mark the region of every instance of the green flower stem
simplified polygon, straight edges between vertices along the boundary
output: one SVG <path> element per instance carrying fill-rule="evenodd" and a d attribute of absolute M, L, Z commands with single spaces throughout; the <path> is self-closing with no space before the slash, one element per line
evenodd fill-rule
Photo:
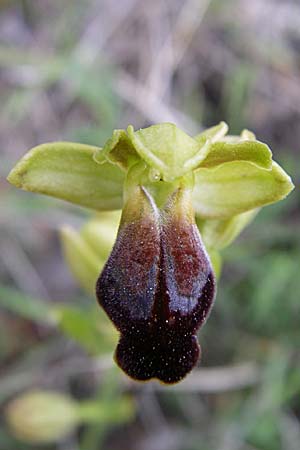
<path fill-rule="evenodd" d="M 103 411 L 103 408 L 99 402 L 93 401 L 84 401 L 86 402 L 82 402 L 77 405 L 77 409 L 78 421 L 84 423 L 97 423 L 101 422 L 105 413 L 105 411 Z"/>
<path fill-rule="evenodd" d="M 132 419 L 134 415 L 134 404 L 132 400 L 128 397 L 122 396 L 124 397 L 109 400 L 97 401 L 88 401 L 82 402 L 77 404 L 77 413 L 79 422 L 92 424 L 93 423 L 97 424 L 102 423 L 116 423 L 128 421 Z"/>

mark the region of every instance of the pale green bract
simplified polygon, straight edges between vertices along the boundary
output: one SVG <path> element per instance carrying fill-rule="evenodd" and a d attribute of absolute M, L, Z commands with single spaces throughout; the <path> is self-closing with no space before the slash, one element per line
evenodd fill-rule
<path fill-rule="evenodd" d="M 142 169 L 143 179 L 135 181 L 147 186 L 158 202 L 164 202 L 164 192 L 169 193 L 168 186 L 173 187 L 187 179 L 194 178 L 193 203 L 197 222 L 206 246 L 216 270 L 220 267 L 219 250 L 230 244 L 253 218 L 262 206 L 276 202 L 287 196 L 294 186 L 290 178 L 280 166 L 272 160 L 272 153 L 267 145 L 257 140 L 252 132 L 245 130 L 238 136 L 227 135 L 228 126 L 222 122 L 192 137 L 171 123 L 162 123 L 135 131 L 131 125 L 125 130 L 115 130 L 103 148 L 70 142 L 57 142 L 39 145 L 28 152 L 16 165 L 7 178 L 10 183 L 22 189 L 55 197 L 92 209 L 98 212 L 120 210 L 123 204 L 123 191 L 126 172 L 135 164 Z M 107 232 L 103 232 L 103 255 L 96 255 L 95 249 L 89 242 L 89 238 L 93 239 L 95 228 L 90 227 L 90 231 L 81 231 L 79 236 L 75 230 L 66 227 L 62 232 L 62 239 L 66 257 L 72 270 L 86 288 L 92 283 L 108 255 L 113 238 L 106 239 Z M 85 269 L 78 266 L 80 260 L 85 260 L 87 264 Z M 110 225 L 116 230 L 117 222 L 113 218 Z M 101 222 L 101 217 L 96 220 Z"/>

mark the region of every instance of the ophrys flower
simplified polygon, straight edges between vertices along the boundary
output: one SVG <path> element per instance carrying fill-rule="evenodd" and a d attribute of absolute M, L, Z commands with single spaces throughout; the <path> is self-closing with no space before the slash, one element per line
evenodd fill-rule
<path fill-rule="evenodd" d="M 130 376 L 139 380 L 155 378 L 167 383 L 174 383 L 183 378 L 197 362 L 200 350 L 195 334 L 207 317 L 215 298 L 215 279 L 212 266 L 218 271 L 220 266 L 219 250 L 231 242 L 262 206 L 283 199 L 294 187 L 287 174 L 274 162 L 268 146 L 256 140 L 254 135 L 246 130 L 239 136 L 226 136 L 227 126 L 224 122 L 192 138 L 172 124 L 164 123 L 136 131 L 131 126 L 126 130 L 116 130 L 103 148 L 71 143 L 44 144 L 33 149 L 18 163 L 9 176 L 10 182 L 24 189 L 57 197 L 99 211 L 123 209 L 117 237 L 111 253 L 97 282 L 96 292 L 99 302 L 120 332 L 120 338 L 115 355 L 117 363 Z M 99 266 L 104 264 L 103 254 L 99 260 Z"/>

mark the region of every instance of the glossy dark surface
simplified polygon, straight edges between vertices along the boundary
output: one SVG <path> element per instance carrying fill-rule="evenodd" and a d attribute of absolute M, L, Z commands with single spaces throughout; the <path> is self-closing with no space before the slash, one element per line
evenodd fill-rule
<path fill-rule="evenodd" d="M 136 198 L 137 208 L 125 208 L 117 240 L 107 263 L 97 283 L 96 291 L 99 302 L 121 334 L 115 355 L 118 365 L 131 377 L 138 380 L 158 379 L 165 383 L 174 383 L 179 381 L 194 367 L 200 355 L 200 348 L 195 335 L 198 329 L 204 322 L 212 306 L 215 294 L 215 285 L 214 276 L 197 228 L 193 221 L 176 204 L 181 200 L 173 199 L 174 206 L 160 213 L 145 190 L 141 189 Z"/>

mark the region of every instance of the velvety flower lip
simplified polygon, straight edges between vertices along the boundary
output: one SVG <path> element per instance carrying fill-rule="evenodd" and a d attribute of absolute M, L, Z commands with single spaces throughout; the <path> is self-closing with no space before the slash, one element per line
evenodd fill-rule
<path fill-rule="evenodd" d="M 124 208 L 117 239 L 110 256 L 98 280 L 96 289 L 98 300 L 121 334 L 115 355 L 116 362 L 132 378 L 143 381 L 154 378 L 168 384 L 180 381 L 196 364 L 200 355 L 200 347 L 197 341 L 196 332 L 206 319 L 215 298 L 215 281 L 211 265 L 194 221 L 189 198 L 190 192 L 179 189 L 172 195 L 164 209 L 160 212 L 145 187 L 137 186 Z"/>

